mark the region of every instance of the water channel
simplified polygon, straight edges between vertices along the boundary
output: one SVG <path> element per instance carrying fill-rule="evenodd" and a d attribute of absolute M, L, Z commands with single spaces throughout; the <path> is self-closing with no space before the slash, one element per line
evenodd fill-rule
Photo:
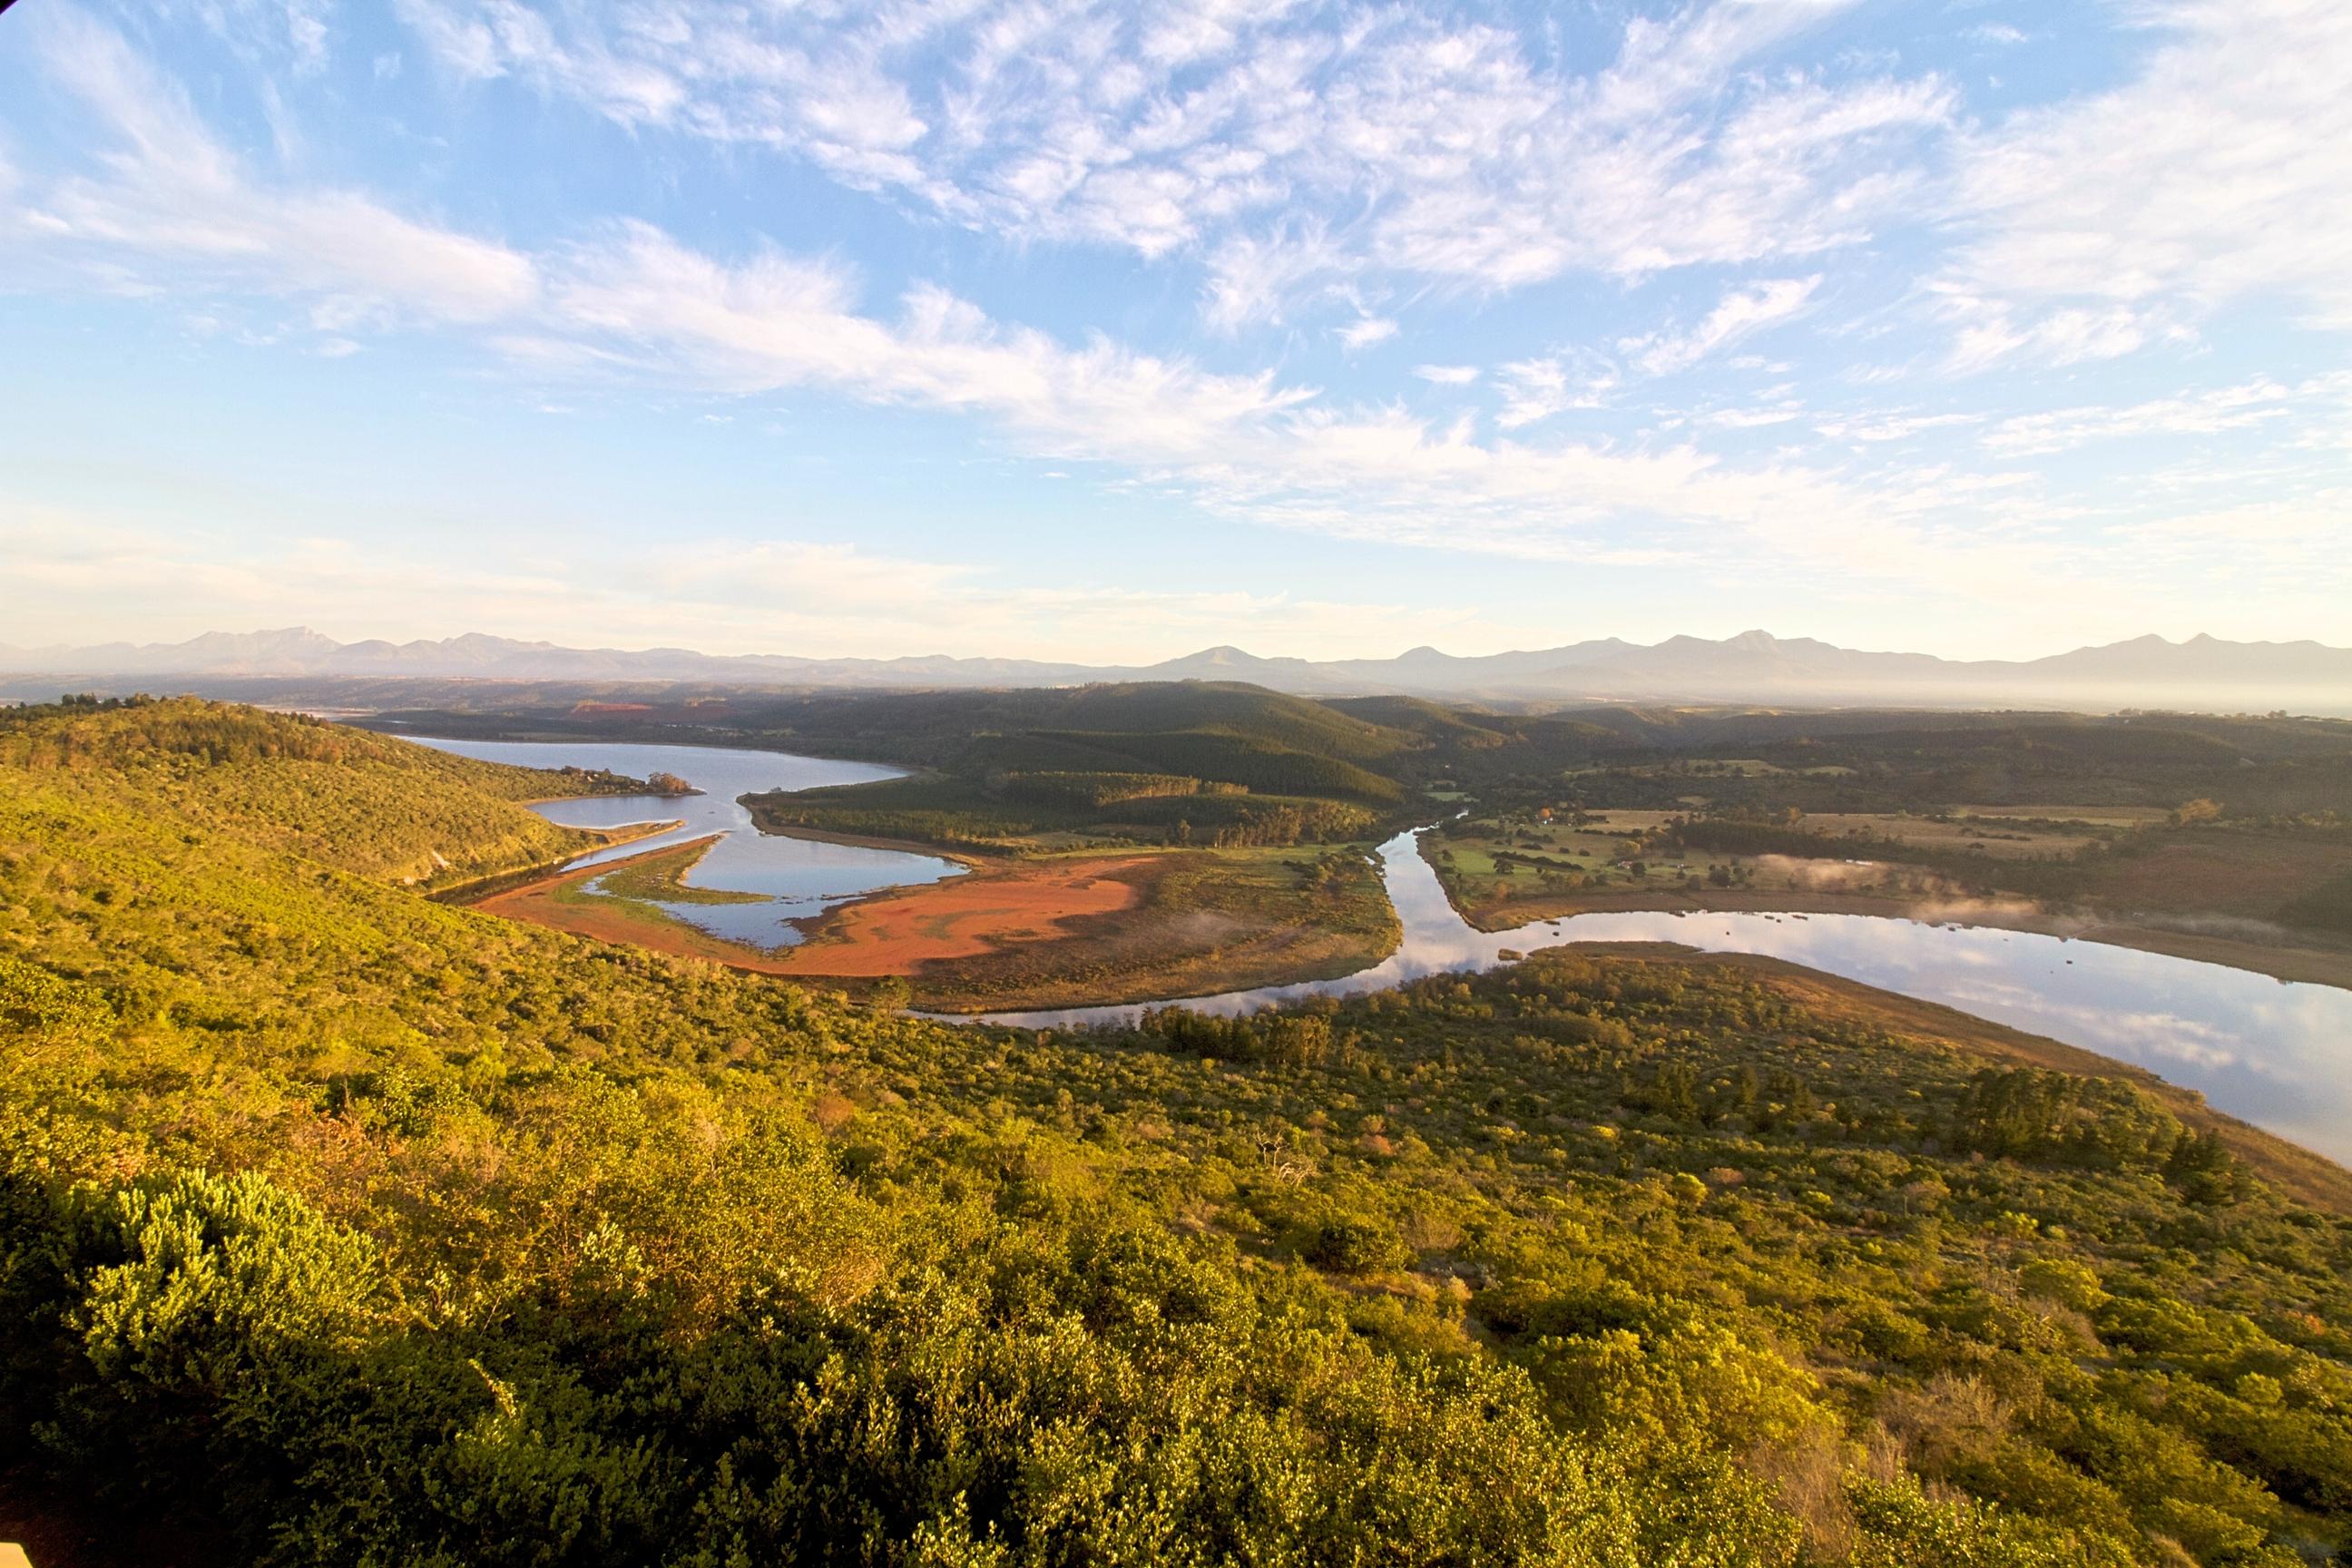
<path fill-rule="evenodd" d="M 1482 933 L 1460 918 L 1409 832 L 1380 847 L 1385 881 L 1404 931 L 1399 949 L 1381 964 L 1339 979 L 1269 986 L 1184 1001 L 1193 1009 L 1230 1015 L 1313 996 L 1361 994 L 1430 973 L 1493 968 L 1504 955 L 1568 942 L 1676 942 L 1701 950 L 1768 955 L 1984 1017 L 2144 1067 L 2205 1095 L 2217 1108 L 2352 1164 L 2352 989 L 2278 981 L 2252 972 L 2116 946 L 2009 930 L 1857 915 L 1643 911 L 1591 913 Z M 600 767 L 641 777 L 657 770 L 678 773 L 708 792 L 693 798 L 607 797 L 552 802 L 538 809 L 560 823 L 600 826 L 686 817 L 675 831 L 582 858 L 586 866 L 715 832 L 724 836 L 693 870 L 692 885 L 766 894 L 769 903 L 666 906 L 680 917 L 730 939 L 771 947 L 800 940 L 787 922 L 885 887 L 936 881 L 960 869 L 939 857 L 758 834 L 739 795 L 898 777 L 892 769 L 761 752 L 652 745 L 433 741 L 465 754 L 528 765 Z M 1080 1026 L 1131 1020 L 1139 1004 L 986 1015 L 988 1021 L 1038 1026 Z"/>

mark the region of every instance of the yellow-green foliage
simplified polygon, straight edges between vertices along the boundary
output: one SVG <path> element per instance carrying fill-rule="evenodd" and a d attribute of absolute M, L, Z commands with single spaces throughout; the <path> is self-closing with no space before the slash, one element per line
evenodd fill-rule
<path fill-rule="evenodd" d="M 608 790 L 630 782 L 572 769 L 558 773 L 484 762 L 320 721 L 188 699 L 110 708 L 55 707 L 0 715 L 0 764 L 48 786 L 58 797 L 100 795 L 136 810 L 166 813 L 200 833 L 232 835 L 242 843 L 281 848 L 359 875 L 434 888 L 544 862 L 593 843 L 592 836 L 557 826 L 516 802 Z"/>
<path fill-rule="evenodd" d="M 175 792 L 121 787 L 147 763 L 88 735 L 80 770 L 0 765 L 0 1468 L 107 1520 L 167 1521 L 223 1563 L 1369 1563 L 2285 1568 L 2341 1545 L 2352 1510 L 2352 1231 L 2178 1134 L 2138 1089 L 1985 1075 L 1984 1061 L 1735 972 L 1540 955 L 1510 971 L 1247 1021 L 1160 1013 L 1141 1030 L 1093 1036 L 943 1027 L 765 981 L 513 926 L 353 873 L 366 845 L 297 847 L 213 802 L 197 771 Z M 404 804 L 431 832 L 463 837 L 436 787 Z M 320 789 L 379 790 L 382 774 L 319 773 Z"/>

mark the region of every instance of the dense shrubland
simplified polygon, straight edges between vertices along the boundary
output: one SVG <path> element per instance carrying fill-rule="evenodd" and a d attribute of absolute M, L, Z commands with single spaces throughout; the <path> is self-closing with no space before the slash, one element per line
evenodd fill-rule
<path fill-rule="evenodd" d="M 12 718 L 8 742 L 78 723 L 80 767 L 0 766 L 0 1436 L 10 1508 L 85 1506 L 96 1521 L 171 1518 L 185 1552 L 233 1563 L 845 1563 L 2143 1564 L 2284 1568 L 2338 1551 L 2352 1516 L 2352 1223 L 2294 1197 L 2264 1146 L 2139 1080 L 2059 1070 L 1985 1031 L 1819 982 L 1734 967 L 1546 954 L 1485 979 L 1442 976 L 1352 1003 L 1238 1022 L 1160 1011 L 1134 1032 L 1081 1035 L 941 1027 L 758 979 L 501 923 L 401 890 L 366 803 L 394 800 L 444 834 L 517 832 L 516 780 L 472 786 L 385 747 L 296 775 L 335 804 L 298 838 L 254 811 L 305 736 L 292 721 L 242 714 L 264 751 L 162 752 L 150 715 Z"/>

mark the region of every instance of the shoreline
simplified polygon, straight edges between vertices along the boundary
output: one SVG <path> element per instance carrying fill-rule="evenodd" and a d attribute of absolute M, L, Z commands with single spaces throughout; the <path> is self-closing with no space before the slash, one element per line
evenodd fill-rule
<path fill-rule="evenodd" d="M 622 825 L 611 828 L 585 827 L 574 829 L 604 839 L 601 846 L 590 846 L 555 859 L 435 889 L 422 889 L 423 895 L 433 901 L 467 908 L 508 891 L 515 890 L 564 876 L 564 868 L 581 856 L 652 837 L 683 826 L 683 819 Z M 581 797 L 551 797 L 559 801 Z"/>
<path fill-rule="evenodd" d="M 1927 902 L 1867 894 L 1776 889 L 1708 889 L 1697 893 L 1627 891 L 1528 900 L 1511 905 L 1463 907 L 1448 887 L 1447 900 L 1473 928 L 1490 934 L 1534 922 L 1591 913 L 1652 912 L 1696 916 L 1713 913 L 1845 914 L 1906 920 L 1916 923 L 1969 925 L 2116 946 L 2267 975 L 2281 982 L 2322 984 L 2352 990 L 2352 950 L 2306 945 L 2280 945 L 2174 930 L 2120 918 L 2060 915 L 2023 903 Z"/>
<path fill-rule="evenodd" d="M 970 896 L 1002 884 L 1019 886 L 1056 867 L 1101 865 L 1108 879 L 1127 884 L 1134 893 L 1118 908 L 1079 910 L 1057 941 L 1087 941 L 1096 922 L 1120 923 L 1149 901 L 1144 884 L 1157 865 L 1203 850 L 1148 847 L 1123 854 L 1082 853 L 982 859 L 871 837 L 794 831 L 778 835 L 931 855 L 964 867 L 963 873 L 934 882 L 881 887 L 793 922 L 804 940 L 772 952 L 717 937 L 681 919 L 610 900 L 563 900 L 561 892 L 583 881 L 709 842 L 717 833 L 583 867 L 530 874 L 477 893 L 465 907 L 583 939 L 719 964 L 730 969 L 856 994 L 891 977 L 936 985 L 942 994 L 923 1004 L 924 1012 L 950 1019 L 971 1019 L 993 1012 L 1172 1002 L 1207 994 L 1339 977 L 1369 965 L 1363 953 L 1332 953 L 1279 970 L 1144 980 L 1136 994 L 1057 989 L 1048 981 L 1035 993 L 1003 996 L 971 991 L 940 970 L 1024 945 L 1033 936 L 978 936 L 975 951 L 883 967 L 827 971 L 827 952 L 857 949 L 856 929 L 893 901 L 950 888 Z M 1393 952 L 1401 933 L 1392 930 L 1371 964 Z"/>
<path fill-rule="evenodd" d="M 1966 1012 L 1949 1005 L 1916 998 L 1769 955 L 1706 951 L 1671 942 L 1569 941 L 1537 950 L 1625 962 L 1660 962 L 1747 970 L 1809 986 L 1830 995 L 1866 1004 L 1885 1019 L 1983 1056 L 2073 1073 L 2128 1081 L 2158 1099 L 2178 1118 L 2194 1127 L 2218 1129 L 2260 1174 L 2307 1202 L 2352 1215 L 2352 1170 L 2314 1150 L 2213 1107 L 2197 1089 L 2176 1083 L 2153 1069 Z"/>
<path fill-rule="evenodd" d="M 556 905 L 567 911 L 563 918 L 539 912 L 559 889 L 669 853 L 717 839 L 717 833 L 584 867 L 562 868 L 516 885 L 495 889 L 466 902 L 462 907 L 580 938 L 719 964 L 748 973 L 788 975 L 798 972 L 762 958 L 758 950 L 713 937 L 688 923 L 667 916 L 656 922 L 613 900 L 608 910 Z"/>

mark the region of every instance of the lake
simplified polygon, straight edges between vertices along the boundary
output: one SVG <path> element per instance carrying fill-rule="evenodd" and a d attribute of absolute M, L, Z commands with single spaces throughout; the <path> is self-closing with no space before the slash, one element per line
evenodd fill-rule
<path fill-rule="evenodd" d="M 605 828 L 679 819 L 675 829 L 583 855 L 566 868 L 595 866 L 712 835 L 719 837 L 684 878 L 688 886 L 762 895 L 764 902 L 663 902 L 664 911 L 722 939 L 761 948 L 795 945 L 803 933 L 789 921 L 812 918 L 845 901 L 887 888 L 938 881 L 963 871 L 959 864 L 938 857 L 761 834 L 740 799 L 743 795 L 880 781 L 903 776 L 903 771 L 873 764 L 812 758 L 774 752 L 657 744 L 493 742 L 406 736 L 424 744 L 480 759 L 540 768 L 600 768 L 641 779 L 659 771 L 678 774 L 705 793 L 688 796 L 623 795 L 562 799 L 533 806 L 544 816 L 569 826 Z"/>
<path fill-rule="evenodd" d="M 1409 832 L 1380 847 L 1385 882 L 1404 931 L 1399 950 L 1381 964 L 1336 980 L 1296 983 L 1183 1001 L 1193 1009 L 1229 1015 L 1318 995 L 1358 995 L 1431 973 L 1494 968 L 1506 950 L 1524 952 L 1568 942 L 1675 942 L 1703 950 L 1770 956 L 1995 1021 L 2140 1066 L 2204 1094 L 2216 1108 L 2352 1164 L 2352 990 L 2291 982 L 2207 963 L 2035 933 L 1870 916 L 1828 914 L 1598 912 L 1480 933 L 1460 917 Z M 961 869 L 939 857 L 759 834 L 739 795 L 900 777 L 897 769 L 774 752 L 663 745 L 430 741 L 425 742 L 472 756 L 533 766 L 604 768 L 635 776 L 674 772 L 709 793 L 694 797 L 604 797 L 551 802 L 537 808 L 555 821 L 589 827 L 685 818 L 672 832 L 584 856 L 573 865 L 593 865 L 713 833 L 724 836 L 690 874 L 691 885 L 766 894 L 761 904 L 665 905 L 678 917 L 726 939 L 770 947 L 797 942 L 800 933 L 787 923 L 886 887 L 937 881 Z M 1035 1026 L 1079 1026 L 1131 1021 L 1141 1004 L 982 1015 L 985 1021 Z"/>

